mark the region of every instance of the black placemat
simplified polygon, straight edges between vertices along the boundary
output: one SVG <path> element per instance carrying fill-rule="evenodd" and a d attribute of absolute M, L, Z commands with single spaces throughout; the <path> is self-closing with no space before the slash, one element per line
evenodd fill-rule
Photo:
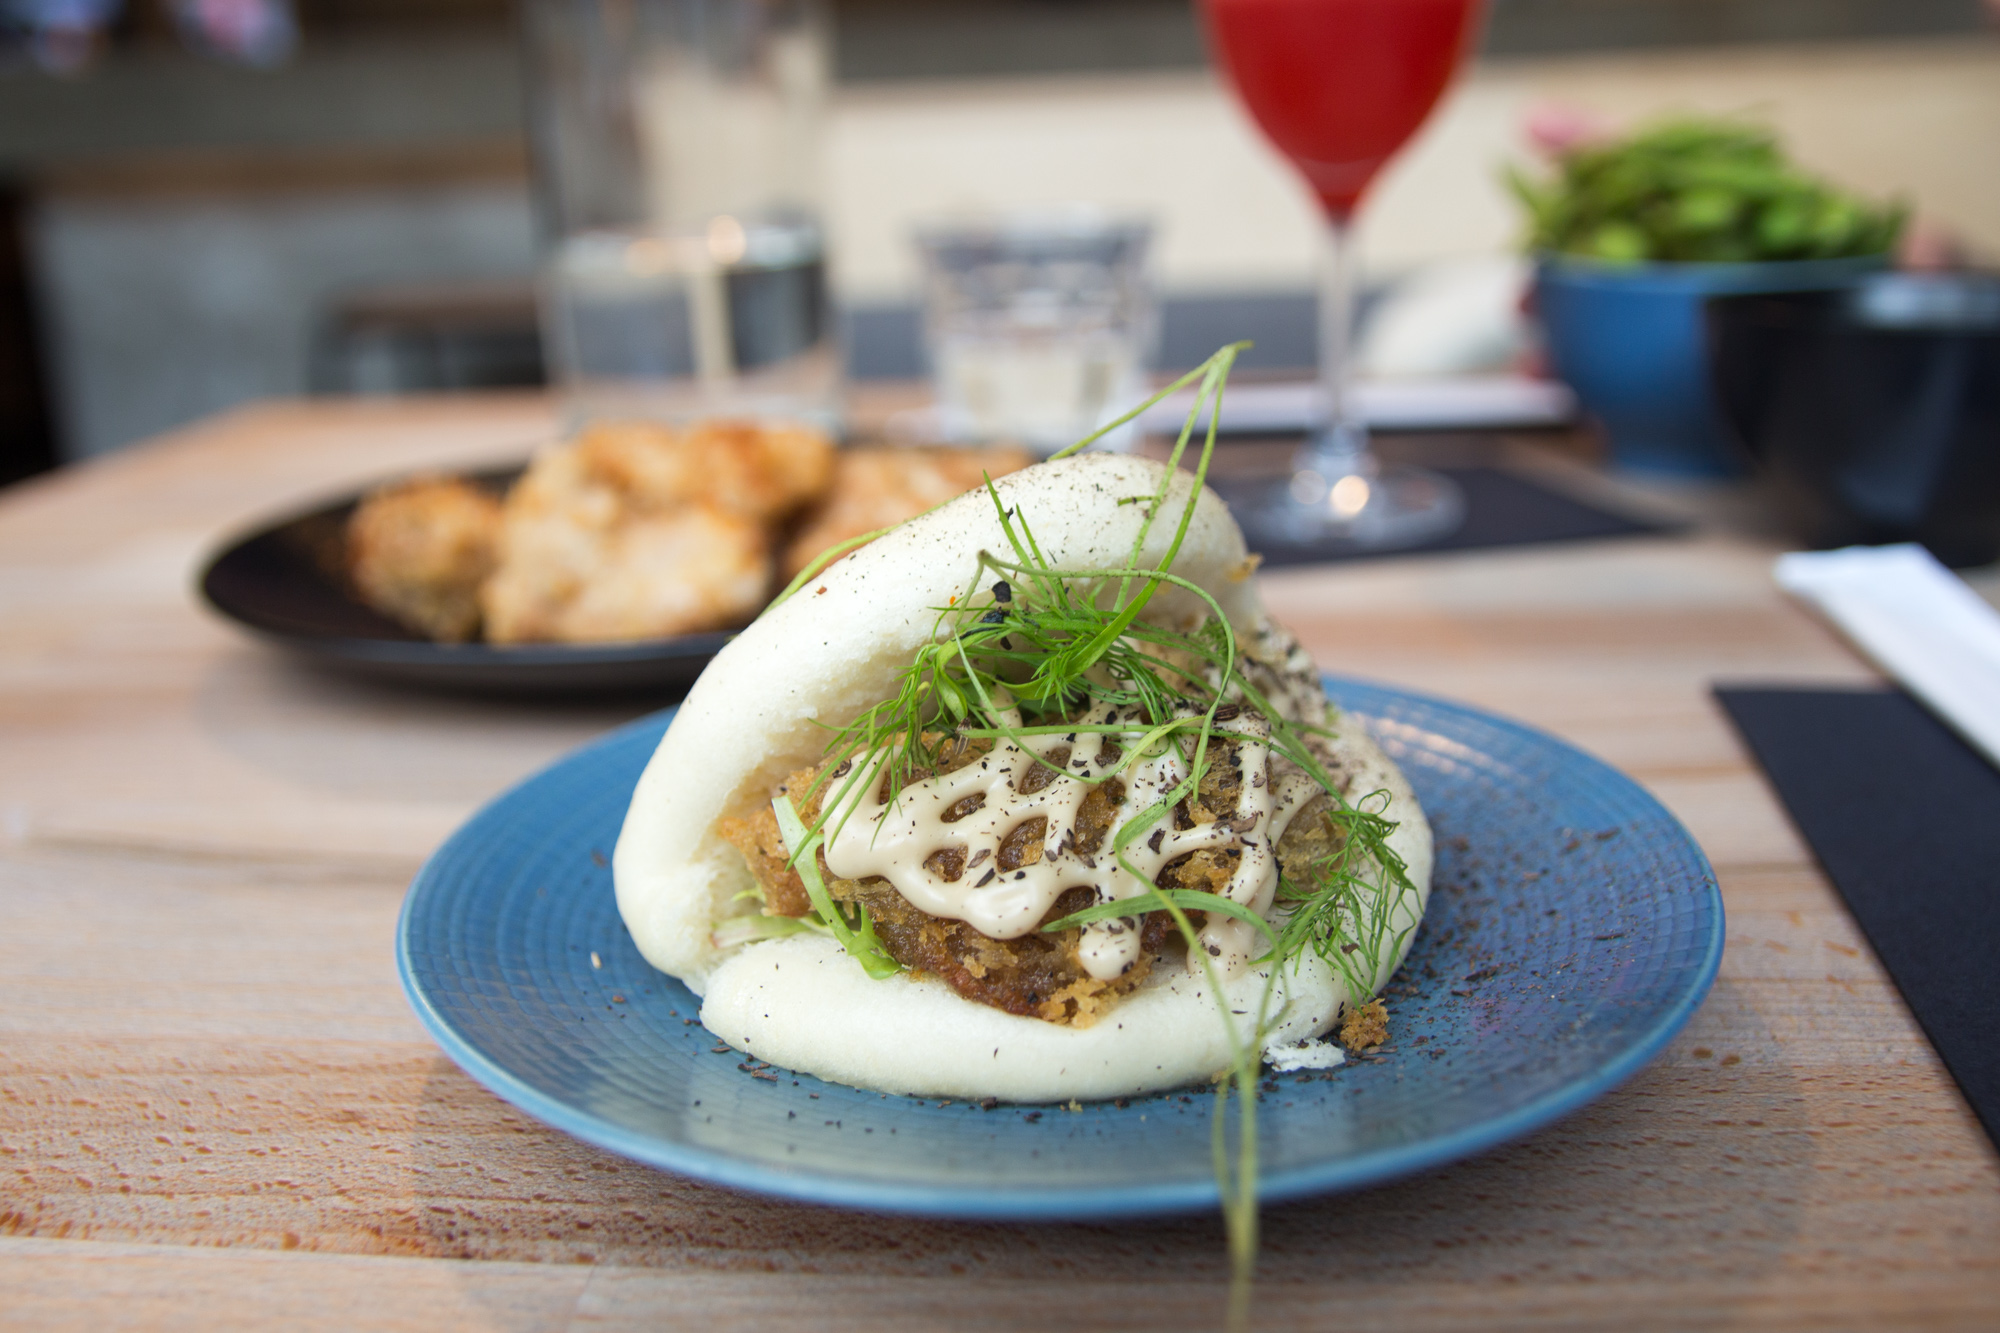
<path fill-rule="evenodd" d="M 1530 544 L 1658 534 L 1679 530 L 1676 526 L 1613 511 L 1568 494 L 1517 473 L 1490 466 L 1473 465 L 1432 469 L 1454 480 L 1462 489 L 1466 503 L 1465 520 L 1455 532 L 1429 543 L 1387 551 L 1357 551 L 1310 545 L 1296 546 L 1265 542 L 1258 545 L 1266 567 L 1271 567 Z M 1227 477 L 1211 477 L 1212 485 L 1227 501 L 1242 483 Z"/>
<path fill-rule="evenodd" d="M 1715 691 L 1995 1144 L 2000 1144 L 2000 845 L 2000 772 L 1901 691 L 1718 687 Z"/>

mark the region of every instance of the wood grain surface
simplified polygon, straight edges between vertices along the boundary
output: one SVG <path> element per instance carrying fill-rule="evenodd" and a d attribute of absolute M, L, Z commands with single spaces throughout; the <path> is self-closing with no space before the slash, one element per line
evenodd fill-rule
<path fill-rule="evenodd" d="M 469 1081 L 428 1040 L 399 993 L 390 946 L 400 896 L 423 856 L 481 801 L 649 703 L 532 704 L 395 692 L 295 666 L 199 609 L 190 586 L 204 554 L 245 523 L 391 472 L 515 458 L 554 429 L 545 403 L 526 397 L 259 407 L 0 495 L 0 1322 L 9 1327 L 990 1329 L 1205 1328 L 1219 1324 L 1225 1268 L 1220 1224 L 1209 1218 L 1099 1226 L 972 1225 L 874 1217 L 750 1198 L 638 1167 L 539 1126 Z M 1659 498 L 1710 521 L 1690 535 L 1396 560 L 1267 576 L 1267 598 L 1331 670 L 1389 680 L 1522 718 L 1598 754 L 1644 783 L 1688 824 L 1718 868 L 1730 918 L 1722 978 L 1683 1036 L 1629 1084 L 1530 1140 L 1402 1184 L 1269 1210 L 1257 1310 L 1259 1328 L 1991 1328 L 2000 1326 L 2000 1161 L 1707 694 L 1712 680 L 1869 680 L 1859 660 L 1770 586 L 1771 543 L 1726 520 L 1741 497 L 1693 492 Z"/>

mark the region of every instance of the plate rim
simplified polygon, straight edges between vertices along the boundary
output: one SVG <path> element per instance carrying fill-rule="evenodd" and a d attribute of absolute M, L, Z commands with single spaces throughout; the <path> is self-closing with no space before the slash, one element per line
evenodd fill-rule
<path fill-rule="evenodd" d="M 1088 1221 L 1209 1211 L 1220 1205 L 1215 1181 L 1007 1190 L 1003 1188 L 890 1183 L 780 1166 L 631 1131 L 566 1103 L 527 1084 L 460 1034 L 430 1001 L 416 979 L 410 944 L 414 908 L 445 854 L 495 805 L 556 769 L 672 718 L 678 704 L 634 720 L 545 764 L 484 804 L 423 862 L 405 895 L 397 919 L 396 957 L 399 982 L 421 1024 L 459 1068 L 497 1096 L 552 1128 L 633 1161 L 695 1180 L 768 1197 L 865 1211 L 972 1221 Z M 1709 993 L 1718 974 L 1726 938 L 1726 912 L 1713 866 L 1697 840 L 1657 797 L 1615 767 L 1545 730 L 1469 705 L 1363 678 L 1323 673 L 1321 679 L 1330 699 L 1343 684 L 1466 716 L 1558 751 L 1627 786 L 1678 830 L 1702 875 L 1702 899 L 1709 911 L 1710 928 L 1702 957 L 1671 1004 L 1617 1054 L 1580 1077 L 1500 1115 L 1436 1137 L 1260 1176 L 1258 1200 L 1265 1205 L 1380 1185 L 1469 1158 L 1547 1127 L 1610 1092 L 1642 1069 L 1679 1033 Z"/>

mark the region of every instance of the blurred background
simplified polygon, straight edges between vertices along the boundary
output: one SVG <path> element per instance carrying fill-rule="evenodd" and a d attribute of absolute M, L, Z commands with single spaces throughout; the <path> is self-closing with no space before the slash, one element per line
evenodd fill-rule
<path fill-rule="evenodd" d="M 254 398 L 305 393 L 383 393 L 537 385 L 544 374 L 533 299 L 540 232 L 516 6 L 500 0 L 0 0 L 0 483 L 105 452 Z M 1251 365 L 1274 371 L 1312 365 L 1316 212 L 1304 190 L 1215 79 L 1188 0 L 834 0 L 836 72 L 823 196 L 848 375 L 896 379 L 922 376 L 915 223 L 940 214 L 1040 203 L 1091 204 L 1154 221 L 1160 369 L 1192 364 L 1230 337 L 1257 338 Z M 1982 0 L 1495 0 L 1478 61 L 1374 193 L 1360 223 L 1368 289 L 1424 272 L 1493 263 L 1517 250 L 1525 224 L 1498 177 L 1503 162 L 1529 160 L 1528 123 L 1551 103 L 1619 124 L 1678 109 L 1750 114 L 1775 127 L 1801 163 L 1863 193 L 1911 201 L 1925 236 L 1990 264 L 2000 253 L 2000 36 Z"/>

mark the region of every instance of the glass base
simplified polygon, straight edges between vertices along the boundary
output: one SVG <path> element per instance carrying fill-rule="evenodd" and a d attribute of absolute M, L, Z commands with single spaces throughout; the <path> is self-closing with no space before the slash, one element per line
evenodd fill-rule
<path fill-rule="evenodd" d="M 1308 469 L 1255 486 L 1231 488 L 1230 503 L 1251 549 L 1269 553 L 1274 548 L 1307 548 L 1327 554 L 1385 551 L 1420 546 L 1451 535 L 1463 521 L 1466 503 L 1458 485 L 1438 473 L 1412 468 L 1374 468 L 1364 467 L 1330 478 Z"/>

